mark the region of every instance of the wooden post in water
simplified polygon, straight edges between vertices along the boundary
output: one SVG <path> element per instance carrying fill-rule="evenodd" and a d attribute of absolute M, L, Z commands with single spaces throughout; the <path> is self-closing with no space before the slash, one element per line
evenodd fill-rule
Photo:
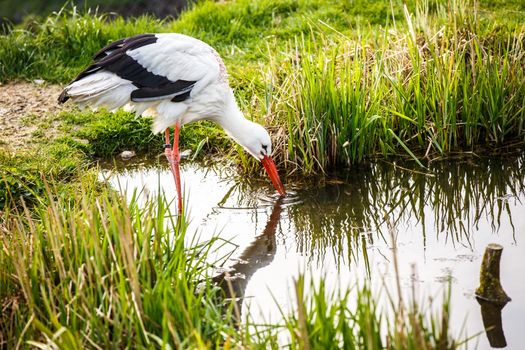
<path fill-rule="evenodd" d="M 476 297 L 482 300 L 498 305 L 504 305 L 511 300 L 502 288 L 500 280 L 500 261 L 503 248 L 501 245 L 494 243 L 490 243 L 486 248 L 483 258 L 480 273 L 480 284 L 475 293 Z"/>
<path fill-rule="evenodd" d="M 503 330 L 501 312 L 506 303 L 511 300 L 502 288 L 500 280 L 500 261 L 503 248 L 500 244 L 491 243 L 487 247 L 484 254 L 480 274 L 480 285 L 474 292 L 481 307 L 482 319 L 490 345 L 494 348 L 503 348 L 507 346 L 506 340 Z"/>

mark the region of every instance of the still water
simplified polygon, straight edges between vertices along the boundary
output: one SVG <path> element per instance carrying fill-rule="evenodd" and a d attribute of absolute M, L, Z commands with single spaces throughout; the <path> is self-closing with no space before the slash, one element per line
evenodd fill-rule
<path fill-rule="evenodd" d="M 473 295 L 478 283 L 482 255 L 487 244 L 495 241 L 504 247 L 501 263 L 502 286 L 513 300 L 502 309 L 503 332 L 508 349 L 520 349 L 525 342 L 525 155 L 503 157 L 462 159 L 434 163 L 427 169 L 416 168 L 411 172 L 405 164 L 378 163 L 365 165 L 340 174 L 312 180 L 307 185 L 285 184 L 290 195 L 281 200 L 273 196 L 273 187 L 261 176 L 255 175 L 247 179 L 218 167 L 186 164 L 181 169 L 190 232 L 201 242 L 219 236 L 224 243 L 211 258 L 216 259 L 231 254 L 226 264 L 214 272 L 220 278 L 226 271 L 235 278 L 237 295 L 243 295 L 241 313 L 257 323 L 278 322 L 281 314 L 280 308 L 286 312 L 293 309 L 293 280 L 301 273 L 314 280 L 324 277 L 328 288 L 334 290 L 351 288 L 360 280 L 367 279 L 372 287 L 378 290 L 385 284 L 393 291 L 392 235 L 395 231 L 402 287 L 408 296 L 414 284 L 419 302 L 433 298 L 438 303 L 451 282 L 451 320 L 453 333 L 461 338 L 475 335 L 484 330 L 480 306 Z M 113 186 L 130 196 L 137 189 L 145 199 L 160 190 L 173 199 L 176 193 L 172 176 L 167 167 L 121 164 L 102 173 Z M 469 348 L 491 349 L 486 333 L 482 333 L 468 344 Z M 176 214 L 176 199 L 171 211 Z"/>

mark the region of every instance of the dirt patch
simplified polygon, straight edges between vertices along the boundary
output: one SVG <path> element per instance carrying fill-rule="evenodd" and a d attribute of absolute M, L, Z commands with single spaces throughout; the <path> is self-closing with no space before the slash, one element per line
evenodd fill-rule
<path fill-rule="evenodd" d="M 46 137 L 52 137 L 56 132 L 53 128 L 53 117 L 57 111 L 64 108 L 57 103 L 57 98 L 63 88 L 57 85 L 41 84 L 25 82 L 11 82 L 9 83 L 0 85 L 0 148 L 15 150 L 31 145 L 35 134 L 40 130 L 44 133 Z M 41 126 L 46 125 L 45 129 Z"/>

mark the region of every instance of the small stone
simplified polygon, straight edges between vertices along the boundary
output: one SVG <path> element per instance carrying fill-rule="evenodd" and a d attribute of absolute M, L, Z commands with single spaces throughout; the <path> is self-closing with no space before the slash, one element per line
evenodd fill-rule
<path fill-rule="evenodd" d="M 32 81 L 34 82 L 32 83 L 38 84 L 36 85 L 41 85 L 45 83 L 45 80 L 41 79 L 36 79 Z"/>
<path fill-rule="evenodd" d="M 123 151 L 120 155 L 120 157 L 124 160 L 128 160 L 134 157 L 137 154 L 133 151 Z"/>
<path fill-rule="evenodd" d="M 192 150 L 190 149 L 186 149 L 188 150 L 185 150 L 180 153 L 180 157 L 183 158 L 187 158 L 192 154 Z"/>

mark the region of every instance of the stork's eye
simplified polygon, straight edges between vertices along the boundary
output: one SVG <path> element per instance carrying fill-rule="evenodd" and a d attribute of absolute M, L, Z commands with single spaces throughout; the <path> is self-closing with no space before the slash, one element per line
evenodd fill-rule
<path fill-rule="evenodd" d="M 263 157 L 267 155 L 268 153 L 268 145 L 263 144 L 261 145 L 262 149 L 260 152 L 260 153 Z"/>

